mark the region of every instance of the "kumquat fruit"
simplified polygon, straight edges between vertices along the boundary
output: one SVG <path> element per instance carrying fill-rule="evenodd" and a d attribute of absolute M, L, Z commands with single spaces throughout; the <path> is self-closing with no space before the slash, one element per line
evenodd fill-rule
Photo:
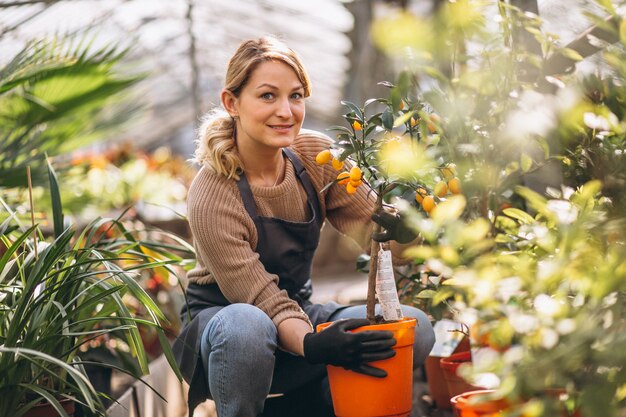
<path fill-rule="evenodd" d="M 362 172 L 360 168 L 355 166 L 356 167 L 352 167 L 350 171 L 350 180 L 355 182 L 361 180 L 362 176 Z"/>
<path fill-rule="evenodd" d="M 318 153 L 315 159 L 316 159 L 316 163 L 319 165 L 323 165 L 331 161 L 332 155 L 329 149 L 322 151 Z"/>
<path fill-rule="evenodd" d="M 333 157 L 331 163 L 333 168 L 338 171 L 339 171 L 343 168 L 344 164 L 344 162 L 338 159 L 334 158 Z"/>
<path fill-rule="evenodd" d="M 423 209 L 428 213 L 429 213 L 435 208 L 436 204 L 433 196 L 429 195 L 428 195 L 423 198 L 423 199 L 421 204 Z"/>
<path fill-rule="evenodd" d="M 448 192 L 448 188 L 447 184 L 443 181 L 440 181 L 435 185 L 434 192 L 435 195 L 441 198 L 446 196 Z"/>
<path fill-rule="evenodd" d="M 428 195 L 428 193 L 426 189 L 422 187 L 420 187 L 416 189 L 416 193 L 415 198 L 416 202 L 421 204 L 423 200 L 424 197 Z"/>
<path fill-rule="evenodd" d="M 450 180 L 456 176 L 456 166 L 454 163 L 450 163 L 445 166 L 445 167 L 439 169 L 446 180 Z"/>
<path fill-rule="evenodd" d="M 349 173 L 344 171 L 345 172 L 342 172 L 337 176 L 338 184 L 342 185 L 346 185 L 347 184 L 350 182 L 350 175 Z"/>
<path fill-rule="evenodd" d="M 356 131 L 360 131 L 362 130 L 362 126 L 360 122 L 358 121 L 354 121 L 352 124 L 353 129 Z"/>
<path fill-rule="evenodd" d="M 461 183 L 459 179 L 460 178 L 454 177 L 448 181 L 448 188 L 452 194 L 460 194 L 461 192 Z"/>

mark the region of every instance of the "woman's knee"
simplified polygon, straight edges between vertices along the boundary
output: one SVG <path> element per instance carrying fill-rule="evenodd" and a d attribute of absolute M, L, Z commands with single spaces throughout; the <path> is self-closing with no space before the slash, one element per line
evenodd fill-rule
<path fill-rule="evenodd" d="M 424 312 L 414 307 L 402 305 L 403 316 L 408 317 L 415 318 L 417 322 L 415 332 L 415 346 L 414 361 L 416 365 L 422 364 L 431 351 L 435 341 L 435 335 L 430 321 Z"/>
<path fill-rule="evenodd" d="M 208 323 L 207 335 L 209 344 L 214 347 L 219 344 L 228 343 L 236 344 L 240 347 L 261 346 L 266 346 L 275 349 L 277 341 L 277 332 L 276 327 L 270 318 L 261 310 L 253 305 L 238 303 L 224 307 Z"/>

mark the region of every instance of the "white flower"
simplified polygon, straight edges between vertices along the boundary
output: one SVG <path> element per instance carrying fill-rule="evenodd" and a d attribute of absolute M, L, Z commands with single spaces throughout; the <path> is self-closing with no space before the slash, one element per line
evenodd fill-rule
<path fill-rule="evenodd" d="M 499 387 L 501 382 L 499 377 L 493 373 L 480 373 L 475 375 L 473 383 L 478 386 L 483 387 L 487 389 L 495 389 Z"/>
<path fill-rule="evenodd" d="M 566 319 L 560 320 L 557 324 L 556 328 L 559 333 L 563 335 L 569 334 L 573 332 L 576 328 L 576 324 L 575 320 L 568 318 Z"/>
<path fill-rule="evenodd" d="M 541 294 L 534 298 L 533 303 L 534 307 L 539 314 L 545 316 L 549 317 L 553 317 L 560 311 L 560 307 L 559 303 L 547 294 Z"/>
<path fill-rule="evenodd" d="M 516 347 L 515 345 L 510 347 L 507 351 L 504 352 L 503 357 L 505 363 L 515 365 L 523 359 L 524 355 L 524 347 L 517 345 Z"/>
<path fill-rule="evenodd" d="M 574 222 L 578 216 L 578 210 L 573 204 L 568 201 L 562 200 L 549 200 L 546 206 L 548 210 L 555 214 L 559 223 L 564 224 L 570 224 Z"/>
<path fill-rule="evenodd" d="M 496 294 L 499 299 L 504 303 L 508 302 L 511 297 L 520 293 L 521 287 L 521 282 L 519 277 L 510 277 L 498 281 Z"/>
<path fill-rule="evenodd" d="M 543 260 L 538 262 L 537 267 L 537 279 L 544 280 L 552 276 L 553 274 L 558 272 L 560 268 L 558 262 L 551 259 Z"/>
<path fill-rule="evenodd" d="M 541 340 L 541 346 L 546 349 L 550 349 L 554 347 L 558 343 L 559 337 L 558 333 L 551 329 L 545 328 L 540 332 Z"/>
<path fill-rule="evenodd" d="M 591 112 L 585 112 L 583 116 L 583 121 L 586 126 L 592 129 L 599 130 L 609 130 L 609 124 L 607 120 L 603 117 Z"/>
<path fill-rule="evenodd" d="M 522 334 L 526 334 L 532 331 L 538 327 L 539 323 L 537 318 L 533 316 L 528 314 L 524 314 L 516 310 L 509 314 L 509 320 L 511 325 L 516 332 Z"/>

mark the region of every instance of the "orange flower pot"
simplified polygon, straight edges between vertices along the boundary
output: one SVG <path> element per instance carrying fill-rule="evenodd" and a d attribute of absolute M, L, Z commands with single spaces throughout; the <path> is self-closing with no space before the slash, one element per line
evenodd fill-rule
<path fill-rule="evenodd" d="M 512 403 L 506 399 L 496 399 L 476 398 L 480 396 L 485 396 L 494 392 L 494 390 L 477 390 L 463 393 L 452 398 L 451 402 L 454 408 L 454 417 L 501 417 L 505 411 L 510 413 L 518 409 L 523 405 L 523 401 Z M 558 416 L 563 417 L 571 415 L 574 417 L 581 417 L 580 411 L 576 410 L 570 415 L 563 404 Z M 553 391 L 557 393 L 563 390 L 548 390 L 547 393 L 549 395 L 553 394 Z"/>
<path fill-rule="evenodd" d="M 457 374 L 458 368 L 461 364 L 471 362 L 471 351 L 465 351 L 463 352 L 455 353 L 450 356 L 440 360 L 440 364 L 444 377 L 446 381 L 450 398 L 466 392 L 484 389 L 484 388 L 475 386 L 470 384 Z"/>
<path fill-rule="evenodd" d="M 502 399 L 481 401 L 476 401 L 477 396 L 493 393 L 493 390 L 478 390 L 474 391 L 471 391 L 455 396 L 450 400 L 454 408 L 455 417 L 501 417 L 501 411 L 508 409 L 509 403 Z"/>
<path fill-rule="evenodd" d="M 384 330 L 393 332 L 397 342 L 393 349 L 397 352 L 394 357 L 380 361 L 371 362 L 371 365 L 385 370 L 388 375 L 384 378 L 377 378 L 346 370 L 340 367 L 327 366 L 328 373 L 335 415 L 339 417 L 383 417 L 406 416 L 410 414 L 412 407 L 414 329 L 416 325 L 416 319 L 403 318 L 405 319 L 392 323 L 364 326 L 352 331 L 357 332 L 369 330 Z M 317 330 L 321 331 L 333 323 L 324 323 L 317 326 Z"/>
<path fill-rule="evenodd" d="M 424 365 L 430 394 L 437 408 L 442 409 L 451 409 L 450 396 L 447 382 L 444 376 L 444 372 L 440 364 L 441 360 L 445 357 L 433 356 L 428 356 Z M 470 350 L 469 339 L 464 337 L 456 348 L 453 353 L 465 352 Z"/>

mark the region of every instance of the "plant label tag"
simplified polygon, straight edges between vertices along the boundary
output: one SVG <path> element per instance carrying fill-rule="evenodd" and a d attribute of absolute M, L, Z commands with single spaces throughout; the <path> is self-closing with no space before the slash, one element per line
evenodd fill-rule
<path fill-rule="evenodd" d="M 376 282 L 376 294 L 380 304 L 384 320 L 399 320 L 403 317 L 396 287 L 393 268 L 391 251 L 380 248 L 378 255 L 378 260 Z"/>

